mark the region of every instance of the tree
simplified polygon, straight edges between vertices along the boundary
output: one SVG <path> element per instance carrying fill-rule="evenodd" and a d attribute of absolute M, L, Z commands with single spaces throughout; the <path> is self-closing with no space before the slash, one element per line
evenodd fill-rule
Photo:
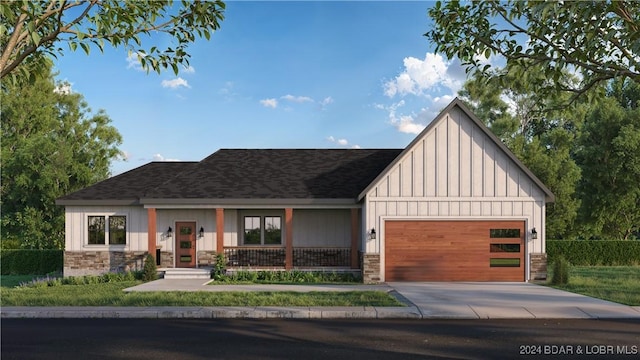
<path fill-rule="evenodd" d="M 106 42 L 115 47 L 122 46 L 129 50 L 130 54 L 135 52 L 144 69 L 158 71 L 171 67 L 177 75 L 180 65 L 185 66 L 189 64 L 189 55 L 186 51 L 189 44 L 195 41 L 197 35 L 209 39 L 212 32 L 219 28 L 219 24 L 223 19 L 225 4 L 221 1 L 182 0 L 180 6 L 175 6 L 171 0 L 135 1 L 103 0 L 83 0 L 73 1 L 63 0 L 19 1 L 0 1 L 0 47 L 2 51 L 0 58 L 0 78 L 4 79 L 11 74 L 14 81 L 16 76 L 15 71 L 24 75 L 33 74 L 46 69 L 46 65 L 38 61 L 46 55 L 55 57 L 63 52 L 58 43 L 65 42 L 73 52 L 79 47 L 89 55 L 91 44 L 96 46 L 102 51 Z M 163 50 L 155 45 L 142 49 L 142 35 L 149 37 L 153 33 L 167 34 L 175 44 Z M 26 62 L 31 66 L 18 66 Z M 160 39 L 161 43 L 166 43 L 166 39 Z"/>
<path fill-rule="evenodd" d="M 484 78 L 480 72 L 466 82 L 459 95 L 487 125 L 492 131 L 556 196 L 555 202 L 547 205 L 547 219 L 546 228 L 548 237 L 558 239 L 571 237 L 576 233 L 575 224 L 580 202 L 575 195 L 577 183 L 580 178 L 580 170 L 572 157 L 572 152 L 576 135 L 576 129 L 580 127 L 584 113 L 582 106 L 575 105 L 565 110 L 548 111 L 567 98 L 567 94 L 562 97 L 546 97 L 531 91 L 529 84 L 536 81 L 542 73 L 536 71 L 520 72 L 521 68 L 514 67 L 501 70 L 504 75 L 501 82 L 496 77 Z M 508 83 L 508 87 L 503 87 L 503 83 Z"/>
<path fill-rule="evenodd" d="M 117 130 L 110 125 L 110 119 L 103 110 L 93 114 L 80 94 L 69 93 L 62 84 L 54 82 L 50 61 L 46 73 L 35 77 L 34 83 L 7 84 L 2 92 L 3 109 L 1 115 L 2 143 L 1 184 L 0 188 L 2 236 L 4 240 L 19 240 L 23 248 L 62 248 L 64 243 L 64 210 L 55 205 L 55 199 L 64 194 L 85 187 L 108 177 L 110 162 L 119 156 L 120 152 L 117 147 L 121 142 L 121 137 Z"/>
<path fill-rule="evenodd" d="M 506 1 L 471 1 L 467 2 L 453 1 L 443 4 L 439 1 L 429 11 L 429 16 L 434 20 L 433 28 L 424 35 L 436 45 L 436 52 L 442 52 L 450 59 L 458 57 L 469 71 L 479 70 L 487 73 L 492 66 L 484 60 L 493 55 L 500 55 L 506 58 L 507 66 L 534 67 L 542 70 L 545 76 L 532 85 L 538 94 L 568 91 L 574 93 L 568 102 L 572 102 L 595 86 L 606 84 L 609 79 L 626 78 L 640 84 L 640 1 L 523 1 L 511 0 Z M 563 72 L 574 70 L 582 76 L 581 81 L 564 81 Z"/>
<path fill-rule="evenodd" d="M 628 239 L 639 233 L 640 227 L 640 86 L 630 81 L 617 80 L 610 84 L 607 98 L 601 100 L 588 115 L 578 144 L 577 159 L 584 172 L 579 187 L 583 199 L 581 214 L 590 236 L 619 239 Z"/>

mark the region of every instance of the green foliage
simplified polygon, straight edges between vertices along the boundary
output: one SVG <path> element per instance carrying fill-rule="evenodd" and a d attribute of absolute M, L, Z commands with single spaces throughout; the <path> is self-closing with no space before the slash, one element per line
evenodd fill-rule
<path fill-rule="evenodd" d="M 557 256 L 553 262 L 553 266 L 552 275 L 550 283 L 553 285 L 565 285 L 569 283 L 570 271 L 570 263 L 562 256 Z"/>
<path fill-rule="evenodd" d="M 186 67 L 189 63 L 188 45 L 195 42 L 197 36 L 208 40 L 223 19 L 225 5 L 221 0 L 207 1 L 181 1 L 179 6 L 170 0 L 136 1 L 105 0 L 101 1 L 54 1 L 40 2 L 25 0 L 21 1 L 4 1 L 0 3 L 0 48 L 2 52 L 0 59 L 0 78 L 7 81 L 7 74 L 15 83 L 18 77 L 25 78 L 35 73 L 43 73 L 42 64 L 37 61 L 43 55 L 55 57 L 63 53 L 60 43 L 67 43 L 70 50 L 75 51 L 79 46 L 88 56 L 92 45 L 102 51 L 106 43 L 127 49 L 132 54 L 136 54 L 143 68 L 159 72 L 170 67 L 177 74 L 181 66 Z M 165 36 L 150 36 L 159 33 Z M 150 46 L 142 47 L 143 42 Z"/>
<path fill-rule="evenodd" d="M 631 265 L 640 265 L 640 241 L 616 241 L 594 240 L 552 241 L 548 240 L 546 243 L 546 249 L 549 263 L 555 262 L 557 258 L 562 257 L 575 266 L 592 266 L 603 265 L 608 266 Z"/>
<path fill-rule="evenodd" d="M 55 272 L 62 272 L 63 266 L 63 250 L 52 250 L 4 249 L 0 251 L 1 275 L 10 275 L 45 274 Z"/>
<path fill-rule="evenodd" d="M 566 238 L 575 234 L 575 223 L 580 202 L 574 194 L 580 175 L 580 170 L 572 157 L 576 133 L 581 124 L 585 111 L 585 105 L 578 104 L 558 110 L 558 104 L 565 100 L 568 95 L 549 97 L 533 92 L 528 86 L 542 75 L 538 71 L 523 72 L 516 68 L 510 67 L 504 70 L 504 81 L 509 81 L 507 86 L 495 77 L 485 78 L 479 74 L 467 81 L 459 94 L 479 118 L 483 120 L 492 131 L 555 195 L 555 202 L 547 204 L 547 235 L 552 238 Z"/>
<path fill-rule="evenodd" d="M 56 287 L 66 285 L 81 285 L 100 284 L 113 283 L 130 282 L 142 279 L 143 274 L 136 272 L 120 272 L 118 273 L 107 273 L 97 276 L 91 275 L 75 277 L 65 277 L 48 275 L 44 277 L 36 277 L 27 282 L 20 283 L 21 287 L 33 288 Z"/>
<path fill-rule="evenodd" d="M 7 85 L 2 89 L 2 111 L 0 115 L 2 132 L 1 195 L 1 221 L 3 241 L 20 241 L 21 248 L 48 249 L 62 249 L 64 244 L 64 209 L 55 205 L 55 199 L 67 193 L 83 188 L 108 177 L 110 162 L 121 154 L 117 147 L 121 142 L 121 137 L 116 128 L 110 125 L 111 121 L 103 110 L 91 115 L 91 111 L 81 95 L 62 91 L 64 84 L 54 82 L 48 67 L 45 74 L 37 77 L 33 84 Z"/>
<path fill-rule="evenodd" d="M 142 278 L 143 281 L 152 281 L 157 279 L 158 278 L 157 271 L 157 267 L 155 259 L 151 254 L 147 254 L 144 264 Z"/>
<path fill-rule="evenodd" d="M 449 59 L 456 57 L 468 66 L 467 71 L 477 70 L 487 72 L 492 66 L 482 61 L 495 54 L 506 58 L 507 66 L 516 66 L 526 70 L 534 65 L 543 75 L 529 84 L 537 93 L 548 94 L 569 90 L 575 94 L 573 101 L 594 86 L 614 78 L 628 78 L 640 82 L 640 61 L 637 55 L 640 51 L 640 2 L 628 1 L 593 1 L 586 4 L 580 1 L 548 2 L 507 0 L 509 1 L 438 2 L 428 11 L 434 26 L 424 35 L 436 45 L 436 52 L 444 53 Z M 575 68 L 582 76 L 582 81 L 565 81 L 564 72 Z"/>
<path fill-rule="evenodd" d="M 224 254 L 222 253 L 217 253 L 215 259 L 215 263 L 211 273 L 211 278 L 215 280 L 220 280 L 224 277 L 226 273 L 226 269 L 227 261 Z"/>
<path fill-rule="evenodd" d="M 325 272 L 292 270 L 290 271 L 236 271 L 223 276 L 218 277 L 215 281 L 225 283 L 281 283 L 292 284 L 345 283 L 358 283 L 363 282 L 361 278 L 353 273 Z"/>
<path fill-rule="evenodd" d="M 622 82 L 614 81 L 609 88 L 609 97 L 601 100 L 588 115 L 578 145 L 576 158 L 583 170 L 583 178 L 578 187 L 583 199 L 581 214 L 584 223 L 590 225 L 584 230 L 595 237 L 629 239 L 640 232 L 640 101 L 640 85 L 630 81 Z"/>

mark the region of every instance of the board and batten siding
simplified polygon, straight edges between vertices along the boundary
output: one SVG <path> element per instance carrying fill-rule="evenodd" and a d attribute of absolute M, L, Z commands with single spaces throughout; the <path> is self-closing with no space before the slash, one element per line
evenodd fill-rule
<path fill-rule="evenodd" d="M 208 251 L 216 251 L 217 230 L 216 221 L 216 209 L 157 209 L 157 230 L 158 232 L 156 237 L 158 245 L 162 245 L 162 250 L 173 252 L 175 244 L 175 238 L 167 239 L 166 231 L 170 225 L 175 232 L 175 222 L 179 221 L 196 222 L 196 233 L 202 226 L 205 235 L 201 238 L 197 235 L 197 250 Z M 224 246 L 236 246 L 237 242 L 237 211 L 232 209 L 225 209 L 224 214 Z"/>
<path fill-rule="evenodd" d="M 101 251 L 113 249 L 118 249 L 126 251 L 146 251 L 148 246 L 147 229 L 147 210 L 140 206 L 135 207 L 131 206 L 71 206 L 67 205 L 65 208 L 65 251 Z M 123 249 L 122 245 L 88 245 L 88 217 L 93 215 L 123 215 L 127 217 L 127 243 Z"/>
<path fill-rule="evenodd" d="M 294 209 L 293 214 L 293 246 L 306 247 L 349 247 L 351 242 L 351 219 L 350 210 L 346 209 L 326 210 L 298 209 Z"/>
<path fill-rule="evenodd" d="M 384 219 L 403 218 L 420 220 L 437 219 L 483 220 L 490 219 L 525 219 L 529 230 L 535 226 L 539 235 L 538 240 L 532 240 L 527 244 L 528 252 L 543 252 L 545 194 L 519 166 L 495 144 L 493 140 L 461 110 L 455 107 L 443 114 L 403 155 L 367 192 L 365 204 L 365 229 L 375 228 L 379 235 L 375 241 L 366 241 L 365 252 L 379 254 L 384 235 Z"/>

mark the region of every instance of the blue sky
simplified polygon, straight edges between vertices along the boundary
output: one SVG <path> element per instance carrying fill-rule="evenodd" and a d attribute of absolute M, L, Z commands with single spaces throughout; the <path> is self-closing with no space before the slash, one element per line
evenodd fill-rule
<path fill-rule="evenodd" d="M 88 57 L 80 50 L 66 53 L 57 60 L 58 79 L 69 82 L 73 91 L 82 93 L 93 111 L 104 108 L 123 137 L 122 149 L 126 159 L 114 162 L 111 170 L 116 175 L 154 160 L 199 160 L 222 148 L 402 148 L 451 101 L 464 81 L 465 74 L 458 61 L 449 61 L 433 52 L 434 47 L 423 35 L 431 26 L 427 11 L 433 2 L 247 2 L 229 1 L 220 30 L 213 34 L 210 41 L 200 39 L 189 47 L 191 67 L 176 75 L 170 70 L 159 74 L 142 72 L 136 62 L 128 58 L 127 49 L 106 48 L 103 54 L 94 48 Z M 162 38 L 153 38 L 154 43 L 167 45 Z"/>

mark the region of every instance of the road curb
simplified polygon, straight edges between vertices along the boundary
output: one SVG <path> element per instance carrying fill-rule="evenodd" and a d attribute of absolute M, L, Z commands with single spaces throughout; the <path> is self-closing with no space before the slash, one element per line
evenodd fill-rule
<path fill-rule="evenodd" d="M 4 319 L 21 318 L 88 318 L 155 318 L 224 319 L 234 318 L 253 319 L 423 319 L 422 315 L 417 307 L 298 307 L 290 308 L 268 307 L 148 307 L 144 308 L 132 307 L 3 307 L 0 313 L 0 318 Z"/>

